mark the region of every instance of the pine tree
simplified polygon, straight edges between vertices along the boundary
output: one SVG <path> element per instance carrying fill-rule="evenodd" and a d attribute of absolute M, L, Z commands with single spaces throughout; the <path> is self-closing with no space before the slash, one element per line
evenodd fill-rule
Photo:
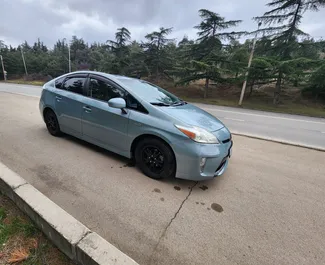
<path fill-rule="evenodd" d="M 177 68 L 178 73 L 182 76 L 180 83 L 184 82 L 185 83 L 201 79 L 205 79 L 205 84 L 204 97 L 207 97 L 210 81 L 224 82 L 223 74 L 229 70 L 225 68 L 221 69 L 222 64 L 226 63 L 229 64 L 228 58 L 223 47 L 222 41 L 225 40 L 229 41 L 234 40 L 246 32 L 225 32 L 225 30 L 238 25 L 242 21 L 238 20 L 225 21 L 225 18 L 214 12 L 204 9 L 200 9 L 199 14 L 202 19 L 201 23 L 193 28 L 200 30 L 198 32 L 198 38 L 196 42 L 192 47 L 190 56 L 191 60 L 190 66 L 186 65 L 187 66 Z"/>
<path fill-rule="evenodd" d="M 258 30 L 258 32 L 261 32 L 269 39 L 273 49 L 281 61 L 284 61 L 292 59 L 292 53 L 297 47 L 297 40 L 301 37 L 305 37 L 309 36 L 299 28 L 303 15 L 307 11 L 318 11 L 320 7 L 325 6 L 325 0 L 273 0 L 267 4 L 271 9 L 262 16 L 253 18 L 257 21 L 261 23 L 266 27 Z M 281 66 L 283 64 L 279 64 L 278 74 L 274 96 L 274 104 L 278 104 L 280 99 L 281 87 L 282 80 L 284 76 L 284 72 Z"/>
<path fill-rule="evenodd" d="M 130 42 L 131 38 L 131 34 L 130 32 L 127 28 L 123 27 L 122 28 L 118 28 L 116 33 L 115 34 L 115 41 L 113 40 L 108 40 L 109 47 L 115 56 L 115 58 L 112 63 L 112 66 L 111 71 L 116 74 L 125 74 L 125 70 L 126 68 L 129 64 L 129 47 L 126 45 Z"/>
<path fill-rule="evenodd" d="M 160 27 L 159 31 L 155 31 L 146 35 L 147 42 L 142 44 L 142 49 L 143 47 L 146 57 L 146 63 L 151 70 L 151 74 L 153 71 L 157 82 L 159 81 L 159 76 L 162 74 L 166 74 L 165 70 L 166 70 L 168 63 L 169 58 L 165 48 L 168 44 L 175 40 L 166 37 L 172 32 L 172 28 L 168 28 Z"/>

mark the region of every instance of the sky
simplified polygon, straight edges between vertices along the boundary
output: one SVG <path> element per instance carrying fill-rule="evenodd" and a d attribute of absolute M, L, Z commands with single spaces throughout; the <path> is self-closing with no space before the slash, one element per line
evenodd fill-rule
<path fill-rule="evenodd" d="M 204 8 L 215 12 L 229 20 L 244 20 L 235 30 L 254 31 L 256 24 L 251 17 L 262 15 L 267 10 L 266 3 L 270 0 L 149 0 L 0 0 L 0 39 L 7 45 L 17 46 L 26 40 L 32 45 L 39 37 L 47 46 L 52 46 L 59 39 L 65 38 L 69 41 L 73 35 L 81 37 L 88 43 L 103 42 L 114 38 L 116 29 L 124 26 L 130 30 L 132 39 L 143 40 L 145 35 L 162 27 L 173 27 L 173 33 L 169 36 L 179 41 L 186 35 L 192 39 L 196 38 L 196 30 L 192 28 L 200 22 L 198 10 Z M 325 7 L 318 12 L 311 12 L 305 13 L 301 26 L 302 29 L 316 39 L 325 38 Z"/>

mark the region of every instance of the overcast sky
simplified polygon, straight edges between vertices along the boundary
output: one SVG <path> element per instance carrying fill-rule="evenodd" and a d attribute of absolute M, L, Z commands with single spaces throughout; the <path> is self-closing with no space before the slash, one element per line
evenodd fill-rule
<path fill-rule="evenodd" d="M 269 0 L 150 0 L 0 0 L 0 40 L 4 40 L 6 44 L 16 46 L 26 40 L 31 44 L 39 38 L 47 45 L 52 46 L 58 38 L 64 38 L 71 39 L 72 34 L 83 38 L 87 43 L 98 42 L 104 42 L 109 39 L 113 39 L 117 28 L 124 26 L 130 30 L 133 39 L 142 40 L 146 34 L 156 30 L 160 27 L 173 27 L 173 37 L 179 40 L 186 34 L 191 38 L 196 38 L 196 31 L 192 28 L 199 23 L 198 9 L 204 8 L 216 12 L 228 19 L 244 20 L 237 30 L 254 30 L 256 26 L 251 17 L 262 15 L 268 9 L 265 5 Z M 310 11 L 304 15 L 302 29 L 317 39 L 325 36 L 325 8 L 316 13 Z"/>

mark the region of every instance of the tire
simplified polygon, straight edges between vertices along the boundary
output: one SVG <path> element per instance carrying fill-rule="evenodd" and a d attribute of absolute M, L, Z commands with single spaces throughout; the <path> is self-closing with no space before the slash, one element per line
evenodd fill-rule
<path fill-rule="evenodd" d="M 135 151 L 135 160 L 137 165 L 144 174 L 151 178 L 155 179 L 159 179 L 170 178 L 175 176 L 176 168 L 176 162 L 174 154 L 170 147 L 162 141 L 158 139 L 152 138 L 148 138 L 140 141 L 137 145 Z"/>
<path fill-rule="evenodd" d="M 52 110 L 47 110 L 44 115 L 44 120 L 47 128 L 50 134 L 54 136 L 59 136 L 62 134 L 60 128 L 56 115 Z"/>

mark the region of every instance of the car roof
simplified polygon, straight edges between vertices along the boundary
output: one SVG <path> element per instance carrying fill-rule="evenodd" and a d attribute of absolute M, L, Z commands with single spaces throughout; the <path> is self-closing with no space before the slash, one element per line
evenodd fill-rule
<path fill-rule="evenodd" d="M 145 80 L 140 80 L 137 78 L 133 78 L 125 76 L 119 75 L 110 74 L 103 72 L 87 70 L 82 70 L 80 71 L 76 71 L 65 74 L 64 76 L 79 74 L 90 74 L 99 75 L 103 77 L 105 77 L 111 80 L 121 86 L 134 96 L 139 100 L 141 101 L 143 100 L 141 96 L 137 93 L 127 84 L 123 83 L 123 79 L 126 80 L 143 81 Z"/>
<path fill-rule="evenodd" d="M 68 73 L 67 75 L 72 74 L 92 74 L 96 75 L 96 74 L 101 76 L 106 77 L 118 83 L 119 83 L 119 80 L 124 79 L 134 80 L 138 80 L 138 79 L 125 76 L 119 75 L 110 74 L 103 72 L 95 71 L 86 70 L 82 71 L 76 71 Z"/>

